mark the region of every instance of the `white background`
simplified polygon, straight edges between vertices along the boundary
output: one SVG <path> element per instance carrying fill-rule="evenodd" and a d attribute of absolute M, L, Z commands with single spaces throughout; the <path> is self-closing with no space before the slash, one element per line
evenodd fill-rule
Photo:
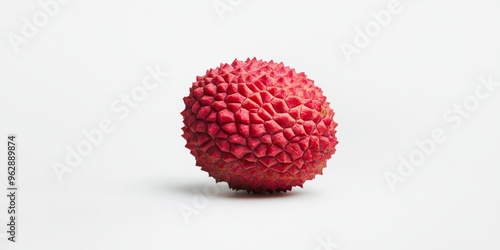
<path fill-rule="evenodd" d="M 371 13 L 387 10 L 388 1 L 307 1 L 223 0 L 231 9 L 219 14 L 210 0 L 198 1 L 71 1 L 65 4 L 25 43 L 15 46 L 9 40 L 13 33 L 22 37 L 23 17 L 32 21 L 43 10 L 38 1 L 0 1 L 0 152 L 2 165 L 0 187 L 6 188 L 6 134 L 16 132 L 18 139 L 20 201 L 17 244 L 5 240 L 7 204 L 5 195 L 0 199 L 1 249 L 340 249 L 344 250 L 365 249 L 500 249 L 500 185 L 499 179 L 500 123 L 500 90 L 498 86 L 462 119 L 455 113 L 448 113 L 462 122 L 445 120 L 442 116 L 466 100 L 474 100 L 480 77 L 500 82 L 500 3 L 496 1 L 460 1 L 400 0 L 401 11 L 392 15 L 391 21 L 348 61 L 340 49 L 343 43 L 354 45 L 357 27 L 361 30 L 375 19 Z M 196 166 L 181 137 L 183 98 L 197 75 L 203 75 L 206 69 L 248 57 L 280 61 L 305 73 L 322 88 L 336 114 L 339 144 L 323 175 L 286 194 L 257 196 L 229 190 L 226 184 L 217 184 Z M 88 156 L 59 182 L 53 169 L 55 162 L 64 163 L 68 147 L 73 148 L 85 139 L 81 131 L 96 129 L 102 119 L 112 120 L 114 128 Z M 122 119 L 110 106 L 139 85 L 150 69 L 158 66 L 170 74 Z M 446 138 L 413 171 L 403 178 L 399 172 L 400 159 L 421 152 L 414 140 L 428 140 L 435 129 L 441 130 Z M 392 190 L 385 176 L 389 171 L 404 179 Z M 190 208 L 198 214 L 183 215 L 179 208 Z"/>

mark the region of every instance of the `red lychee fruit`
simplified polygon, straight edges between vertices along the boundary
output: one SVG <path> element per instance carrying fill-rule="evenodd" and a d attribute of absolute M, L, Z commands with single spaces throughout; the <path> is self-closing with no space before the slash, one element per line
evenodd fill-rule
<path fill-rule="evenodd" d="M 196 159 L 196 165 L 213 177 L 217 182 L 224 181 L 233 189 L 257 193 L 266 192 L 285 192 L 295 186 L 301 186 L 307 180 L 314 179 L 315 175 L 321 174 L 327 160 L 335 153 L 337 124 L 333 119 L 334 113 L 322 92 L 304 73 L 296 73 L 295 70 L 280 63 L 262 61 L 254 58 L 243 61 L 234 60 L 232 64 L 222 64 L 217 68 L 208 70 L 204 76 L 198 76 L 192 85 L 188 96 L 183 99 L 186 107 L 182 114 L 184 120 L 183 135 L 187 142 L 186 146 Z"/>

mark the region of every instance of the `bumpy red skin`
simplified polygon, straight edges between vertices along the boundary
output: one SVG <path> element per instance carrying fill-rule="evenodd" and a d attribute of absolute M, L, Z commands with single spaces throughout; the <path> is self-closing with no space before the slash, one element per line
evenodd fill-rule
<path fill-rule="evenodd" d="M 315 175 L 321 174 L 326 162 L 335 152 L 337 123 L 333 121 L 334 113 L 322 92 L 304 73 L 297 73 L 292 69 L 280 63 L 258 61 L 254 58 L 243 61 L 236 60 L 231 64 L 222 64 L 217 68 L 208 70 L 204 76 L 198 77 L 190 89 L 189 96 L 184 98 L 185 110 L 181 113 L 184 119 L 183 136 L 187 142 L 186 146 L 196 158 L 196 164 L 218 182 L 225 181 L 233 189 L 257 193 L 266 192 L 285 192 L 295 186 L 301 186 L 307 180 L 314 179 Z"/>

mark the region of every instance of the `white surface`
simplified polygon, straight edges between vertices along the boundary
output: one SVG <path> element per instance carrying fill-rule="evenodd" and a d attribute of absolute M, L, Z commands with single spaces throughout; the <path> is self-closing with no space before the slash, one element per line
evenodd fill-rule
<path fill-rule="evenodd" d="M 340 249 L 344 250 L 365 249 L 500 249 L 500 186 L 499 177 L 500 125 L 500 86 L 454 129 L 454 123 L 443 119 L 444 112 L 473 95 L 481 76 L 500 81 L 500 5 L 498 1 L 401 1 L 402 10 L 348 63 L 339 46 L 344 42 L 353 44 L 356 28 L 363 29 L 374 18 L 371 13 L 386 9 L 389 1 L 230 1 L 235 5 L 220 18 L 211 1 L 81 1 L 73 0 L 66 4 L 16 53 L 8 38 L 10 31 L 20 35 L 24 17 L 31 19 L 41 8 L 36 1 L 1 1 L 0 8 L 0 153 L 4 159 L 6 133 L 18 133 L 20 161 L 19 183 L 20 189 L 18 242 L 13 244 L 1 238 L 0 249 Z M 218 185 L 195 165 L 181 137 L 183 98 L 195 76 L 220 63 L 254 56 L 266 60 L 280 61 L 305 73 L 322 88 L 336 113 L 339 144 L 323 175 L 286 195 L 256 196 L 230 191 L 225 183 Z M 81 131 L 97 128 L 101 119 L 111 119 L 115 130 L 105 136 L 102 143 L 59 183 L 52 167 L 55 161 L 64 163 L 68 147 L 74 147 L 85 138 Z M 389 171 L 398 173 L 399 156 L 407 157 L 419 149 L 413 141 L 430 138 L 434 129 L 441 129 L 447 138 L 392 192 L 384 176 Z M 126 116 L 111 110 L 110 105 L 137 86 L 148 73 L 146 68 L 157 66 L 171 74 Z M 185 221 L 178 209 L 189 205 L 198 212 Z M 0 197 L 0 222 L 5 226 L 6 196 Z M 6 187 L 6 165 L 2 163 L 0 187 Z M 214 196 L 204 196 L 204 188 L 220 193 Z"/>

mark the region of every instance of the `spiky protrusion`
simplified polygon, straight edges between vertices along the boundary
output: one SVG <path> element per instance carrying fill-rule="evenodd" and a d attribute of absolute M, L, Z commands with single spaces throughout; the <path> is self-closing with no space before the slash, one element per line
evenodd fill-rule
<path fill-rule="evenodd" d="M 301 186 L 307 180 L 314 179 L 315 175 L 321 174 L 326 162 L 335 152 L 335 147 L 338 142 L 335 136 L 337 123 L 333 121 L 334 113 L 322 92 L 304 73 L 297 73 L 282 63 L 266 62 L 254 58 L 243 61 L 234 60 L 233 64 L 222 64 L 217 68 L 208 70 L 204 76 L 199 76 L 191 86 L 189 96 L 184 98 L 185 110 L 181 113 L 184 119 L 183 136 L 187 142 L 186 146 L 196 158 L 196 164 L 218 181 L 225 181 L 233 189 L 257 193 L 264 192 L 285 192 L 295 186 Z"/>

